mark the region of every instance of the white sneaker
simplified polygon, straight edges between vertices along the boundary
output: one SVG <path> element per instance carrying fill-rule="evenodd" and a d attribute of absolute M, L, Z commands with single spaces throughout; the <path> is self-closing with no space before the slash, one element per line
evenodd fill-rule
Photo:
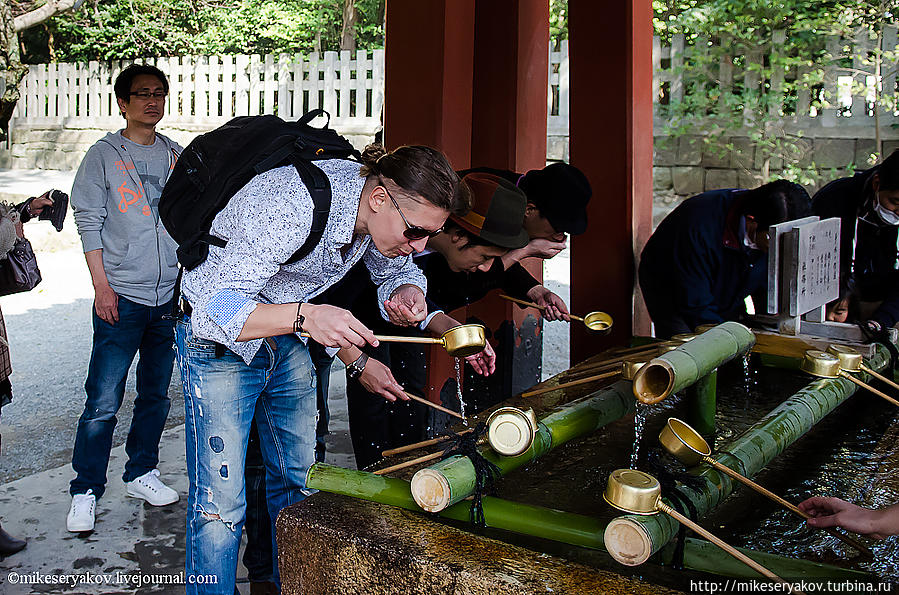
<path fill-rule="evenodd" d="M 179 496 L 177 492 L 163 484 L 159 478 L 160 473 L 158 469 L 155 469 L 131 481 L 126 483 L 127 491 L 128 496 L 144 499 L 153 506 L 163 506 L 179 501 Z"/>
<path fill-rule="evenodd" d="M 66 520 L 67 530 L 71 532 L 77 532 L 90 531 L 94 529 L 95 521 L 96 498 L 91 489 L 84 494 L 77 494 L 72 497 L 71 507 Z"/>

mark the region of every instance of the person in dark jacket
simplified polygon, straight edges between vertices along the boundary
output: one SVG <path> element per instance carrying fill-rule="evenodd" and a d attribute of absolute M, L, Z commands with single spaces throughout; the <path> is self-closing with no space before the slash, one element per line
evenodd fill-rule
<path fill-rule="evenodd" d="M 899 149 L 878 165 L 849 177 L 834 180 L 819 190 L 812 199 L 812 212 L 822 218 L 839 217 L 841 221 L 840 255 L 841 298 L 828 306 L 828 320 L 841 322 L 852 321 L 865 321 L 874 330 L 890 327 L 899 322 L 899 238 Z"/>
<path fill-rule="evenodd" d="M 692 332 L 698 325 L 739 319 L 745 312 L 745 297 L 765 292 L 767 282 L 768 226 L 806 216 L 810 207 L 808 193 L 800 186 L 785 180 L 778 180 L 752 190 L 733 189 L 710 191 L 685 200 L 660 223 L 643 250 L 639 267 L 639 282 L 658 337 L 669 337 L 674 334 Z"/>

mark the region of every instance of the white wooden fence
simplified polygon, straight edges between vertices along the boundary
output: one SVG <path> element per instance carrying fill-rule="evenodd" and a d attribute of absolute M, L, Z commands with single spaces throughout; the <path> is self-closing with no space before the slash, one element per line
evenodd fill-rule
<path fill-rule="evenodd" d="M 380 128 L 384 97 L 384 50 L 367 51 L 326 52 L 322 55 L 187 56 L 146 60 L 156 65 L 170 77 L 170 92 L 166 107 L 166 125 L 199 130 L 211 128 L 234 116 L 272 113 L 291 119 L 320 106 L 331 114 L 333 126 L 345 134 L 372 134 Z M 112 87 L 114 78 L 128 62 L 91 62 L 84 64 L 64 63 L 32 65 L 22 84 L 22 96 L 14 115 L 12 126 L 111 129 L 121 124 Z M 855 134 L 859 128 L 873 126 L 872 90 L 877 81 L 851 70 L 828 66 L 822 93 L 829 104 L 817 111 L 808 91 L 801 92 L 790 106 L 773 104 L 771 110 L 790 120 L 792 124 L 810 128 L 847 128 L 846 134 Z M 657 37 L 653 43 L 653 96 L 665 103 L 684 99 L 684 66 L 698 50 L 676 35 L 669 46 L 663 46 Z M 569 90 L 568 41 L 562 41 L 559 47 L 549 52 L 548 127 L 549 136 L 568 136 Z M 738 73 L 730 59 L 722 59 L 719 65 L 719 84 L 724 87 L 741 77 L 747 88 L 767 83 L 776 90 L 783 80 L 761 81 L 750 68 Z M 871 50 L 871 42 L 861 37 L 848 44 L 834 38 L 826 41 L 833 58 L 850 57 L 854 68 L 861 69 L 861 55 Z M 766 52 L 775 54 L 785 38 L 782 31 L 768 44 L 747 55 L 748 62 L 762 63 Z M 897 62 L 884 64 L 883 89 L 895 93 Z M 896 27 L 886 29 L 882 48 L 893 51 L 898 43 Z M 881 110 L 881 128 L 888 128 L 899 121 L 898 112 Z M 802 76 L 803 72 L 791 72 L 788 77 Z M 852 82 L 866 84 L 860 91 Z M 851 48 L 847 55 L 843 50 L 845 44 Z"/>
<path fill-rule="evenodd" d="M 827 62 L 815 66 L 824 68 L 823 82 L 819 89 L 799 88 L 794 100 L 786 101 L 780 93 L 785 81 L 799 80 L 809 72 L 808 68 L 794 69 L 765 81 L 759 78 L 759 69 L 766 61 L 770 63 L 783 53 L 786 31 L 775 31 L 771 41 L 746 54 L 744 67 L 738 70 L 734 63 L 734 56 L 725 53 L 711 68 L 721 92 L 708 88 L 705 92 L 717 94 L 724 102 L 726 93 L 739 80 L 745 89 L 760 89 L 762 85 L 769 85 L 769 115 L 781 119 L 786 126 L 804 130 L 808 136 L 821 135 L 851 136 L 866 128 L 873 134 L 874 118 L 874 98 L 878 83 L 871 72 L 873 67 L 863 61 L 873 51 L 875 42 L 862 35 L 850 40 L 828 37 L 825 41 Z M 656 125 L 664 124 L 666 113 L 660 105 L 686 100 L 684 78 L 690 75 L 691 64 L 700 52 L 707 54 L 697 62 L 706 62 L 710 49 L 706 38 L 687 45 L 683 35 L 674 35 L 670 46 L 663 46 L 657 36 L 653 41 L 653 92 L 656 103 Z M 897 62 L 894 58 L 883 63 L 880 84 L 884 94 L 895 97 Z M 888 131 L 899 122 L 899 112 L 880 106 L 879 112 L 881 130 Z M 894 53 L 897 48 L 897 27 L 885 27 L 881 50 Z M 748 124 L 752 119 L 748 111 L 745 115 Z"/>
<path fill-rule="evenodd" d="M 380 128 L 384 93 L 384 50 L 326 53 L 322 55 L 298 56 L 281 55 L 189 56 L 145 60 L 160 68 L 169 78 L 170 90 L 166 105 L 166 126 L 209 128 L 236 116 L 274 113 L 288 119 L 298 117 L 309 110 L 320 107 L 330 113 L 332 126 L 344 133 L 372 133 Z M 43 64 L 30 66 L 22 87 L 22 98 L 16 108 L 13 125 L 59 125 L 78 128 L 115 128 L 121 121 L 113 90 L 113 80 L 130 61 Z"/>

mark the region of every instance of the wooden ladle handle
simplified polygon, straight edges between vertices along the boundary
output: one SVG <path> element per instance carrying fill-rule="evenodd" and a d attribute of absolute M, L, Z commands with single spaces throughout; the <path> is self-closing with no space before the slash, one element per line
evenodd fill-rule
<path fill-rule="evenodd" d="M 525 392 L 520 395 L 523 397 L 528 397 L 540 395 L 549 392 L 587 383 L 595 382 L 595 381 L 613 377 L 621 374 L 621 369 L 603 373 L 549 387 L 546 387 L 532 391 Z"/>
<path fill-rule="evenodd" d="M 861 370 L 867 373 L 877 379 L 899 390 L 899 384 L 889 379 L 885 376 L 873 370 L 866 365 L 862 364 L 860 367 Z"/>
<path fill-rule="evenodd" d="M 784 507 L 804 519 L 811 517 L 798 507 L 760 485 L 716 460 L 706 456 L 703 460 L 713 466 L 713 467 Z M 843 534 L 833 528 L 822 529 L 830 534 L 869 557 L 873 557 L 873 552 L 867 547 L 851 537 Z"/>
<path fill-rule="evenodd" d="M 790 586 L 790 592 L 797 593 L 801 593 L 797 590 L 793 590 L 789 583 L 749 557 L 703 528 L 690 519 L 664 503 L 659 502 L 658 506 L 659 510 L 667 514 L 717 546 L 733 557 L 755 570 L 764 576 L 783 584 Z"/>
<path fill-rule="evenodd" d="M 846 372 L 841 370 L 840 373 L 840 377 L 845 378 L 857 385 L 888 401 L 894 405 L 899 406 L 899 401 L 891 397 L 858 379 Z"/>
<path fill-rule="evenodd" d="M 514 303 L 535 308 L 542 311 L 545 310 L 545 306 L 544 306 L 528 301 L 515 298 L 501 293 L 500 297 Z M 576 320 L 581 322 L 585 322 L 584 318 L 582 317 L 571 314 L 569 314 L 569 319 Z"/>
<path fill-rule="evenodd" d="M 405 391 L 403 392 L 412 400 L 440 411 L 460 419 L 464 420 L 464 418 L 461 414 L 434 403 L 428 400 Z"/>

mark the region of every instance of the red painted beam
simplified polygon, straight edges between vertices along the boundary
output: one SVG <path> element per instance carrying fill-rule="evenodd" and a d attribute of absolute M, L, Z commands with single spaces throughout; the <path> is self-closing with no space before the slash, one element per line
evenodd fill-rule
<path fill-rule="evenodd" d="M 404 144 L 423 144 L 439 148 L 446 154 L 456 169 L 469 168 L 472 137 L 472 106 L 474 50 L 474 0 L 391 0 L 387 4 L 387 26 L 385 62 L 385 144 L 391 148 Z"/>
<path fill-rule="evenodd" d="M 607 346 L 626 342 L 633 332 L 648 333 L 648 319 L 643 315 L 634 316 L 635 260 L 651 229 L 652 199 L 652 8 L 649 0 L 625 0 L 613 3 L 590 0 L 569 0 L 570 128 L 570 161 L 586 174 L 594 191 L 588 210 L 589 223 L 588 232 L 572 239 L 571 270 L 571 309 L 580 314 L 595 310 L 610 312 L 616 322 L 611 335 L 599 338 L 577 325 L 571 328 L 571 362 L 580 361 Z"/>

